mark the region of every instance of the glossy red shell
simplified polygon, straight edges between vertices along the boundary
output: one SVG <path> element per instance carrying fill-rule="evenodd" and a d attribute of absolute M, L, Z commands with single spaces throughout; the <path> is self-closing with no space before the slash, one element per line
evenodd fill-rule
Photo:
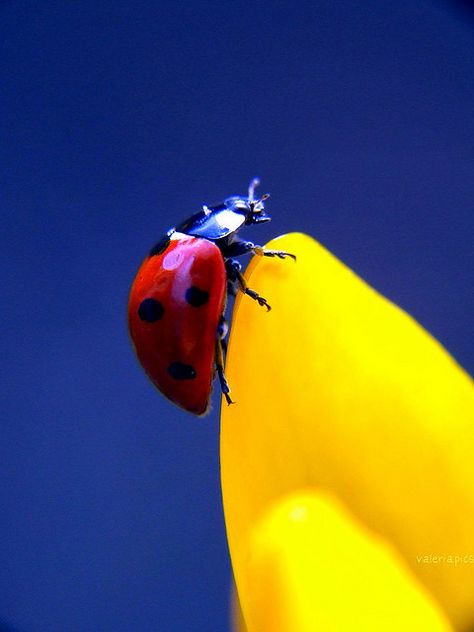
<path fill-rule="evenodd" d="M 226 274 L 222 254 L 215 244 L 205 239 L 183 235 L 179 238 L 171 240 L 163 252 L 149 257 L 142 264 L 133 283 L 129 297 L 128 316 L 130 333 L 139 360 L 152 381 L 164 395 L 176 404 L 199 416 L 207 411 L 215 371 L 214 364 L 218 326 L 225 307 L 226 293 Z"/>

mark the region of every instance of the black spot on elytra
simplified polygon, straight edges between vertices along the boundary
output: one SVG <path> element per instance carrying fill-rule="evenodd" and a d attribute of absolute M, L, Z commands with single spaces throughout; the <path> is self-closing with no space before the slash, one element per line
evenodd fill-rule
<path fill-rule="evenodd" d="M 150 257 L 161 254 L 166 250 L 170 242 L 170 238 L 169 235 L 166 235 L 156 243 L 150 251 L 149 254 Z"/>
<path fill-rule="evenodd" d="M 194 379 L 197 374 L 195 369 L 192 365 L 188 365 L 180 362 L 172 362 L 168 367 L 168 372 L 174 379 L 179 380 L 187 380 Z"/>
<path fill-rule="evenodd" d="M 141 320 L 146 322 L 151 323 L 155 322 L 159 320 L 163 317 L 164 311 L 163 305 L 157 300 L 153 298 L 145 298 L 140 304 L 138 310 L 138 314 Z"/>
<path fill-rule="evenodd" d="M 195 286 L 190 286 L 186 291 L 185 295 L 185 299 L 187 303 L 194 307 L 199 307 L 207 303 L 209 299 L 209 292 L 201 289 Z"/>

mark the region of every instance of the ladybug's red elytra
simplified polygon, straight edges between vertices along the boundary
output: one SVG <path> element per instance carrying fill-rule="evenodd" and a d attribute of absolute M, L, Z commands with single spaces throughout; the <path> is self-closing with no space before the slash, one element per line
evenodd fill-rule
<path fill-rule="evenodd" d="M 270 306 L 264 298 L 248 287 L 241 273 L 241 264 L 232 257 L 248 253 L 279 258 L 296 257 L 288 252 L 268 250 L 251 242 L 239 239 L 237 233 L 243 226 L 271 221 L 263 206 L 268 194 L 256 199 L 254 195 L 259 179 L 251 180 L 247 197 L 234 196 L 215 206 L 206 206 L 186 220 L 170 230 L 152 249 L 140 267 L 131 288 L 128 306 L 128 318 L 130 334 L 139 360 L 151 380 L 168 399 L 193 414 L 202 415 L 208 411 L 212 384 L 216 372 L 227 403 L 231 405 L 230 389 L 224 374 L 224 354 L 227 329 L 224 314 L 228 294 L 234 297 L 239 289 L 270 311 Z"/>

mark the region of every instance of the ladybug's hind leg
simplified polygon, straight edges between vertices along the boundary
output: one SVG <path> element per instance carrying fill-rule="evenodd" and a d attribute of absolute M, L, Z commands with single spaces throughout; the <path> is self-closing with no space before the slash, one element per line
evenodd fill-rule
<path fill-rule="evenodd" d="M 271 311 L 271 307 L 265 298 L 261 296 L 255 291 L 249 288 L 246 281 L 241 272 L 241 264 L 233 259 L 227 259 L 225 263 L 226 267 L 227 276 L 230 282 L 237 283 L 242 292 L 255 300 L 262 306 L 266 307 L 267 311 Z"/>
<path fill-rule="evenodd" d="M 218 377 L 222 393 L 224 396 L 228 405 L 234 403 L 230 396 L 230 388 L 224 374 L 224 365 L 223 350 L 222 341 L 219 335 L 216 340 L 216 348 L 215 363 Z"/>
<path fill-rule="evenodd" d="M 222 349 L 225 354 L 227 351 L 227 342 L 226 337 L 228 333 L 228 325 L 224 315 L 222 315 L 218 326 L 217 333 L 220 340 Z"/>

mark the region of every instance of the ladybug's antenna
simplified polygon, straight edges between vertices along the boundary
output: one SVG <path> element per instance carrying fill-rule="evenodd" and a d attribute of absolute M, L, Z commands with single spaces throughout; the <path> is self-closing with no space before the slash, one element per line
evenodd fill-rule
<path fill-rule="evenodd" d="M 269 193 L 264 194 L 256 201 L 254 196 L 255 192 L 255 188 L 260 184 L 260 179 L 256 177 L 257 178 L 253 178 L 249 185 L 248 196 L 249 203 L 254 213 L 255 212 L 261 212 L 263 209 L 263 202 L 270 197 Z"/>
<path fill-rule="evenodd" d="M 257 176 L 251 180 L 251 181 L 249 185 L 248 194 L 248 198 L 250 203 L 254 202 L 255 200 L 254 196 L 256 187 L 260 185 L 260 180 Z"/>

